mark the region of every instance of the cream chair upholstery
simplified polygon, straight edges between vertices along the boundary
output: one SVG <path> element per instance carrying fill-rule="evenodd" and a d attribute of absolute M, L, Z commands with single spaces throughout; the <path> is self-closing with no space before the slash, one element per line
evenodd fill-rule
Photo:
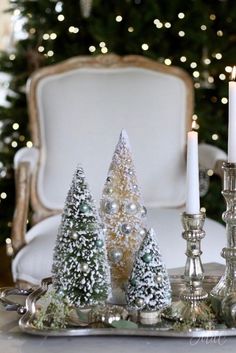
<path fill-rule="evenodd" d="M 183 266 L 185 261 L 184 252 L 185 244 L 181 236 L 182 229 L 180 219 L 180 214 L 185 202 L 185 174 L 186 132 L 190 129 L 193 104 L 193 89 L 191 80 L 185 72 L 175 67 L 168 67 L 149 59 L 137 56 L 120 57 L 112 54 L 98 57 L 76 57 L 55 65 L 41 69 L 32 76 L 28 85 L 28 100 L 32 137 L 34 148 L 30 149 L 25 148 L 17 152 L 15 159 L 17 194 L 16 213 L 13 221 L 12 242 L 15 254 L 12 265 L 14 280 L 38 284 L 43 277 L 50 275 L 52 259 L 52 252 L 60 219 L 60 215 L 71 180 L 73 172 L 78 162 L 83 165 L 93 194 L 98 203 L 115 146 L 122 128 L 126 129 L 130 138 L 137 173 L 144 200 L 149 212 L 149 226 L 155 228 L 164 257 L 168 267 Z M 203 261 L 221 261 L 220 251 L 224 244 L 224 227 L 216 222 L 208 219 L 206 223 L 207 236 L 203 246 L 205 251 Z M 212 146 L 204 145 L 200 147 L 200 158 L 205 168 L 218 166 L 218 160 L 227 158 L 224 153 Z M 35 225 L 25 233 L 26 218 L 29 199 L 33 210 L 33 221 Z"/>

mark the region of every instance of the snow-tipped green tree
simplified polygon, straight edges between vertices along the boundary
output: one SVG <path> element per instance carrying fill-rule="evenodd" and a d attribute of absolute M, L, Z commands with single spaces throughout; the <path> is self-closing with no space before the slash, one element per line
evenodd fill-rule
<path fill-rule="evenodd" d="M 78 166 L 73 178 L 71 186 L 68 193 L 58 233 L 54 254 L 52 271 L 53 275 L 53 285 L 57 292 L 61 294 L 63 298 L 67 299 L 69 303 L 78 306 L 96 305 L 105 301 L 109 294 L 110 280 L 102 227 L 97 212 L 94 202 L 85 179 L 84 172 L 81 166 Z"/>
<path fill-rule="evenodd" d="M 107 228 L 106 243 L 111 270 L 111 277 L 113 298 L 119 302 L 125 300 L 125 294 L 124 290 L 132 270 L 135 254 L 139 247 L 143 238 L 146 233 L 145 225 L 146 221 L 146 210 L 142 203 L 134 165 L 128 137 L 126 132 L 122 130 L 121 134 L 112 159 L 102 196 L 101 203 L 100 214 L 103 221 Z"/>
<path fill-rule="evenodd" d="M 134 267 L 127 287 L 127 291 L 126 295 L 128 308 L 148 311 L 157 311 L 166 307 L 171 304 L 171 291 L 169 277 L 161 256 L 159 247 L 155 239 L 155 233 L 153 229 L 150 229 L 147 233 L 141 245 L 135 260 Z"/>

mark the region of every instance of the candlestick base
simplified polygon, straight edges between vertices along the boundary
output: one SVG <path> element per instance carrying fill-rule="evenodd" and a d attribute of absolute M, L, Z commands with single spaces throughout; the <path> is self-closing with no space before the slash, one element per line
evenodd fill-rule
<path fill-rule="evenodd" d="M 187 258 L 186 262 L 184 275 L 185 283 L 185 289 L 180 296 L 180 301 L 173 303 L 169 311 L 166 312 L 166 316 L 177 321 L 179 325 L 189 328 L 193 327 L 210 328 L 214 327 L 214 316 L 208 304 L 208 294 L 203 288 L 202 284 L 204 276 L 203 267 L 202 268 L 201 257 L 202 252 L 200 246 L 201 240 L 205 235 L 203 228 L 205 217 L 205 213 L 193 214 L 182 213 L 182 222 L 184 229 L 182 236 L 187 241 L 187 247 L 186 254 Z"/>

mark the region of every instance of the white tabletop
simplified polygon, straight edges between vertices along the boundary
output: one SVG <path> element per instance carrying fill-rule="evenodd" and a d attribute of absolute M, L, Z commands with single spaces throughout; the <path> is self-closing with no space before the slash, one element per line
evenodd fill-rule
<path fill-rule="evenodd" d="M 216 353 L 224 351 L 228 353 L 232 352 L 235 353 L 236 342 L 236 338 L 229 337 L 196 339 L 185 339 L 146 337 L 72 337 L 50 338 L 27 335 L 21 332 L 18 326 L 18 320 L 19 316 L 15 313 L 11 312 L 4 312 L 0 311 L 0 353 L 77 353 L 127 353 L 180 353 L 189 352 L 193 353 L 198 352 L 204 353 L 212 352 Z"/>

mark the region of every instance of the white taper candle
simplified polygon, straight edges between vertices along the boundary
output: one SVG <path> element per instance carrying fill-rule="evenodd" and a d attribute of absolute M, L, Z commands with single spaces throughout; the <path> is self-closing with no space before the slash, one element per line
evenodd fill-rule
<path fill-rule="evenodd" d="M 229 108 L 229 114 L 228 133 L 228 162 L 235 163 L 236 163 L 236 84 L 235 80 L 236 68 L 235 65 L 232 72 L 232 81 L 229 82 L 229 102 L 228 100 Z"/>
<path fill-rule="evenodd" d="M 199 172 L 198 149 L 198 133 L 194 131 L 188 132 L 187 145 L 187 175 L 186 198 L 186 214 L 199 214 L 200 210 L 200 206 L 199 185 Z"/>

